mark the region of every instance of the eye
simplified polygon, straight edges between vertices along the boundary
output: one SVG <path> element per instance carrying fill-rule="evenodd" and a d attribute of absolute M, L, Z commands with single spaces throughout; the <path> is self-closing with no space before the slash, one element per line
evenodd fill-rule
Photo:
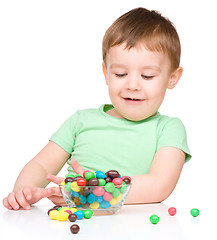
<path fill-rule="evenodd" d="M 119 78 L 125 77 L 127 74 L 125 73 L 121 73 L 117 74 L 116 72 L 115 76 Z"/>
<path fill-rule="evenodd" d="M 148 80 L 150 80 L 154 78 L 156 76 L 148 75 L 141 75 L 143 79 Z"/>

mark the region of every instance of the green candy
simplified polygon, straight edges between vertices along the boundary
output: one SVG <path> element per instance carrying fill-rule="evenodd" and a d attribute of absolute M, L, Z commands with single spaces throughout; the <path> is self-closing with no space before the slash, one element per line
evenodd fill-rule
<path fill-rule="evenodd" d="M 150 218 L 150 222 L 153 224 L 157 224 L 159 222 L 160 218 L 156 215 L 152 215 Z"/>
<path fill-rule="evenodd" d="M 89 209 L 83 211 L 84 213 L 84 218 L 89 219 L 92 217 L 93 213 L 93 211 Z"/>
<path fill-rule="evenodd" d="M 193 208 L 192 210 L 191 208 L 191 214 L 193 217 L 197 217 L 198 216 L 200 212 L 197 208 Z"/>
<path fill-rule="evenodd" d="M 86 172 L 85 175 L 85 179 L 88 181 L 93 178 L 95 178 L 95 174 L 92 172 Z"/>
<path fill-rule="evenodd" d="M 105 179 L 98 179 L 99 183 L 98 186 L 105 186 L 106 182 Z"/>
<path fill-rule="evenodd" d="M 71 192 L 71 182 L 68 182 L 64 187 L 66 192 Z"/>
<path fill-rule="evenodd" d="M 121 193 L 125 193 L 127 190 L 127 185 L 123 180 L 122 187 L 121 186 L 120 191 Z"/>
<path fill-rule="evenodd" d="M 112 193 L 115 189 L 115 187 L 114 183 L 110 182 L 108 182 L 105 186 L 105 190 L 108 192 Z"/>
<path fill-rule="evenodd" d="M 112 193 L 113 198 L 114 197 L 118 197 L 120 195 L 120 191 L 117 187 Z"/>

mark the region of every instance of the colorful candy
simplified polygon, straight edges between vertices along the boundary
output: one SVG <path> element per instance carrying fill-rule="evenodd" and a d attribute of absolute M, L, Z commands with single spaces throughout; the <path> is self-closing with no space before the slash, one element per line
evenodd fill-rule
<path fill-rule="evenodd" d="M 131 182 L 131 178 L 127 176 L 121 177 L 118 171 L 114 170 L 110 170 L 105 173 L 101 171 L 91 172 L 93 171 L 84 171 L 83 176 L 79 175 L 75 175 L 69 174 L 66 178 L 64 183 L 60 185 L 61 190 L 64 197 L 69 206 L 73 206 L 77 207 L 81 209 L 98 209 L 102 208 L 103 209 L 108 208 L 117 204 L 121 201 L 124 193 L 129 189 L 129 185 Z"/>

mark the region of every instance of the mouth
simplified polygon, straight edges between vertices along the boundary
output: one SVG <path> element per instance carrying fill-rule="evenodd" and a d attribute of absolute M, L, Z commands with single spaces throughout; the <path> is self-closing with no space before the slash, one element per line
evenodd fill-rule
<path fill-rule="evenodd" d="M 132 102 L 139 103 L 144 101 L 144 99 L 132 98 L 131 98 L 122 98 L 128 102 L 131 102 L 134 103 Z"/>

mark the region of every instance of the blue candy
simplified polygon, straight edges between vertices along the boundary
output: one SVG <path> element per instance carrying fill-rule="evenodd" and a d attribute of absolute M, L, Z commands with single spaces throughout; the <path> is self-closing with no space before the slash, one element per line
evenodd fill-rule
<path fill-rule="evenodd" d="M 71 191 L 71 195 L 74 197 L 79 197 L 81 195 L 79 193 L 72 190 Z"/>
<path fill-rule="evenodd" d="M 107 208 L 111 207 L 111 204 L 107 201 L 104 200 L 100 203 L 100 207 L 104 209 Z"/>
<path fill-rule="evenodd" d="M 80 195 L 79 198 L 79 200 L 81 204 L 85 204 L 87 201 L 87 200 L 86 196 Z"/>
<path fill-rule="evenodd" d="M 87 201 L 89 204 L 93 204 L 91 203 L 95 202 L 95 195 L 92 193 L 90 193 L 87 197 Z"/>
<path fill-rule="evenodd" d="M 77 219 L 80 220 L 84 217 L 84 212 L 80 210 L 77 211 L 73 213 L 77 216 Z"/>
<path fill-rule="evenodd" d="M 105 173 L 104 173 L 101 171 L 97 171 L 95 172 L 96 174 L 96 178 L 99 179 L 105 179 L 106 177 Z"/>
<path fill-rule="evenodd" d="M 96 196 L 96 201 L 100 203 L 101 202 L 103 201 L 103 196 Z"/>

